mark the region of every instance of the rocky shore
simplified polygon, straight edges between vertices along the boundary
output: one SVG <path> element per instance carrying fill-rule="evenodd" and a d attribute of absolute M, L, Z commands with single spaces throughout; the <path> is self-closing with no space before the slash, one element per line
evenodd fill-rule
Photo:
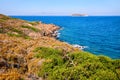
<path fill-rule="evenodd" d="M 24 34 L 29 36 L 33 38 L 38 38 L 43 36 L 56 37 L 57 35 L 57 30 L 58 30 L 61 28 L 53 24 L 45 24 L 41 22 L 28 22 L 23 20 L 11 18 L 3 15 L 1 13 L 0 18 L 1 22 L 0 26 L 1 30 L 3 27 L 3 32 L 5 33 L 6 32 L 7 33 L 12 32 L 12 33 L 17 35 L 18 34 L 16 30 L 15 32 L 15 28 L 19 30 L 24 33 Z"/>

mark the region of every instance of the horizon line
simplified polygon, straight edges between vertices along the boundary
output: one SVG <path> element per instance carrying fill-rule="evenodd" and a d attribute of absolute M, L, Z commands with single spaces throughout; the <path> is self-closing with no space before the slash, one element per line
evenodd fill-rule
<path fill-rule="evenodd" d="M 17 15 L 17 14 L 14 14 L 14 15 L 7 15 L 7 16 L 72 16 L 72 15 Z M 88 15 L 88 16 L 120 16 L 120 15 Z M 78 17 L 82 17 L 82 16 L 78 16 Z M 75 16 L 76 18 L 77 16 Z M 5 14 L 6 15 L 6 14 Z M 74 16 L 73 16 L 74 17 Z M 83 16 L 84 17 L 84 16 Z"/>

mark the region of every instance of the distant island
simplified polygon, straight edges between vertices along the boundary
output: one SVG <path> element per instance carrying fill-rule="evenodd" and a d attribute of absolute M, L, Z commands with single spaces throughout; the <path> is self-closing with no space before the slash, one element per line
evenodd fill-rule
<path fill-rule="evenodd" d="M 86 14 L 72 14 L 72 16 L 89 16 Z"/>

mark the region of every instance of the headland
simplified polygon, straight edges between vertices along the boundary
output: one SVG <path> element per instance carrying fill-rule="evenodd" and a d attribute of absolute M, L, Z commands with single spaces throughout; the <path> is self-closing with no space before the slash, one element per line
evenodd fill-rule
<path fill-rule="evenodd" d="M 56 31 L 60 29 L 61 28 L 53 24 L 45 24 L 41 22 L 29 22 L 24 20 L 13 18 L 0 14 L 0 80 L 67 80 L 84 80 L 89 79 L 93 80 L 96 79 L 101 80 L 105 79 L 118 80 L 120 79 L 120 74 L 119 76 L 120 70 L 120 60 L 114 60 L 108 57 L 104 56 L 97 56 L 92 54 L 88 52 L 86 52 L 74 47 L 71 45 L 64 42 L 62 42 L 56 39 L 57 33 Z"/>

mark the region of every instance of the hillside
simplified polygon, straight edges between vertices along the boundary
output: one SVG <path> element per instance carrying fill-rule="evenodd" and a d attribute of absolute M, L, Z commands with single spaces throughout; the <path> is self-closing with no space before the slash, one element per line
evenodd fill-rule
<path fill-rule="evenodd" d="M 97 56 L 87 52 L 82 51 L 77 48 L 72 47 L 71 45 L 64 42 L 61 42 L 55 39 L 56 35 L 56 30 L 57 30 L 61 29 L 57 26 L 52 24 L 45 24 L 41 22 L 30 22 L 18 19 L 13 18 L 0 14 L 0 80 L 120 80 L 120 60 L 114 60 L 110 58 L 103 56 Z"/>

